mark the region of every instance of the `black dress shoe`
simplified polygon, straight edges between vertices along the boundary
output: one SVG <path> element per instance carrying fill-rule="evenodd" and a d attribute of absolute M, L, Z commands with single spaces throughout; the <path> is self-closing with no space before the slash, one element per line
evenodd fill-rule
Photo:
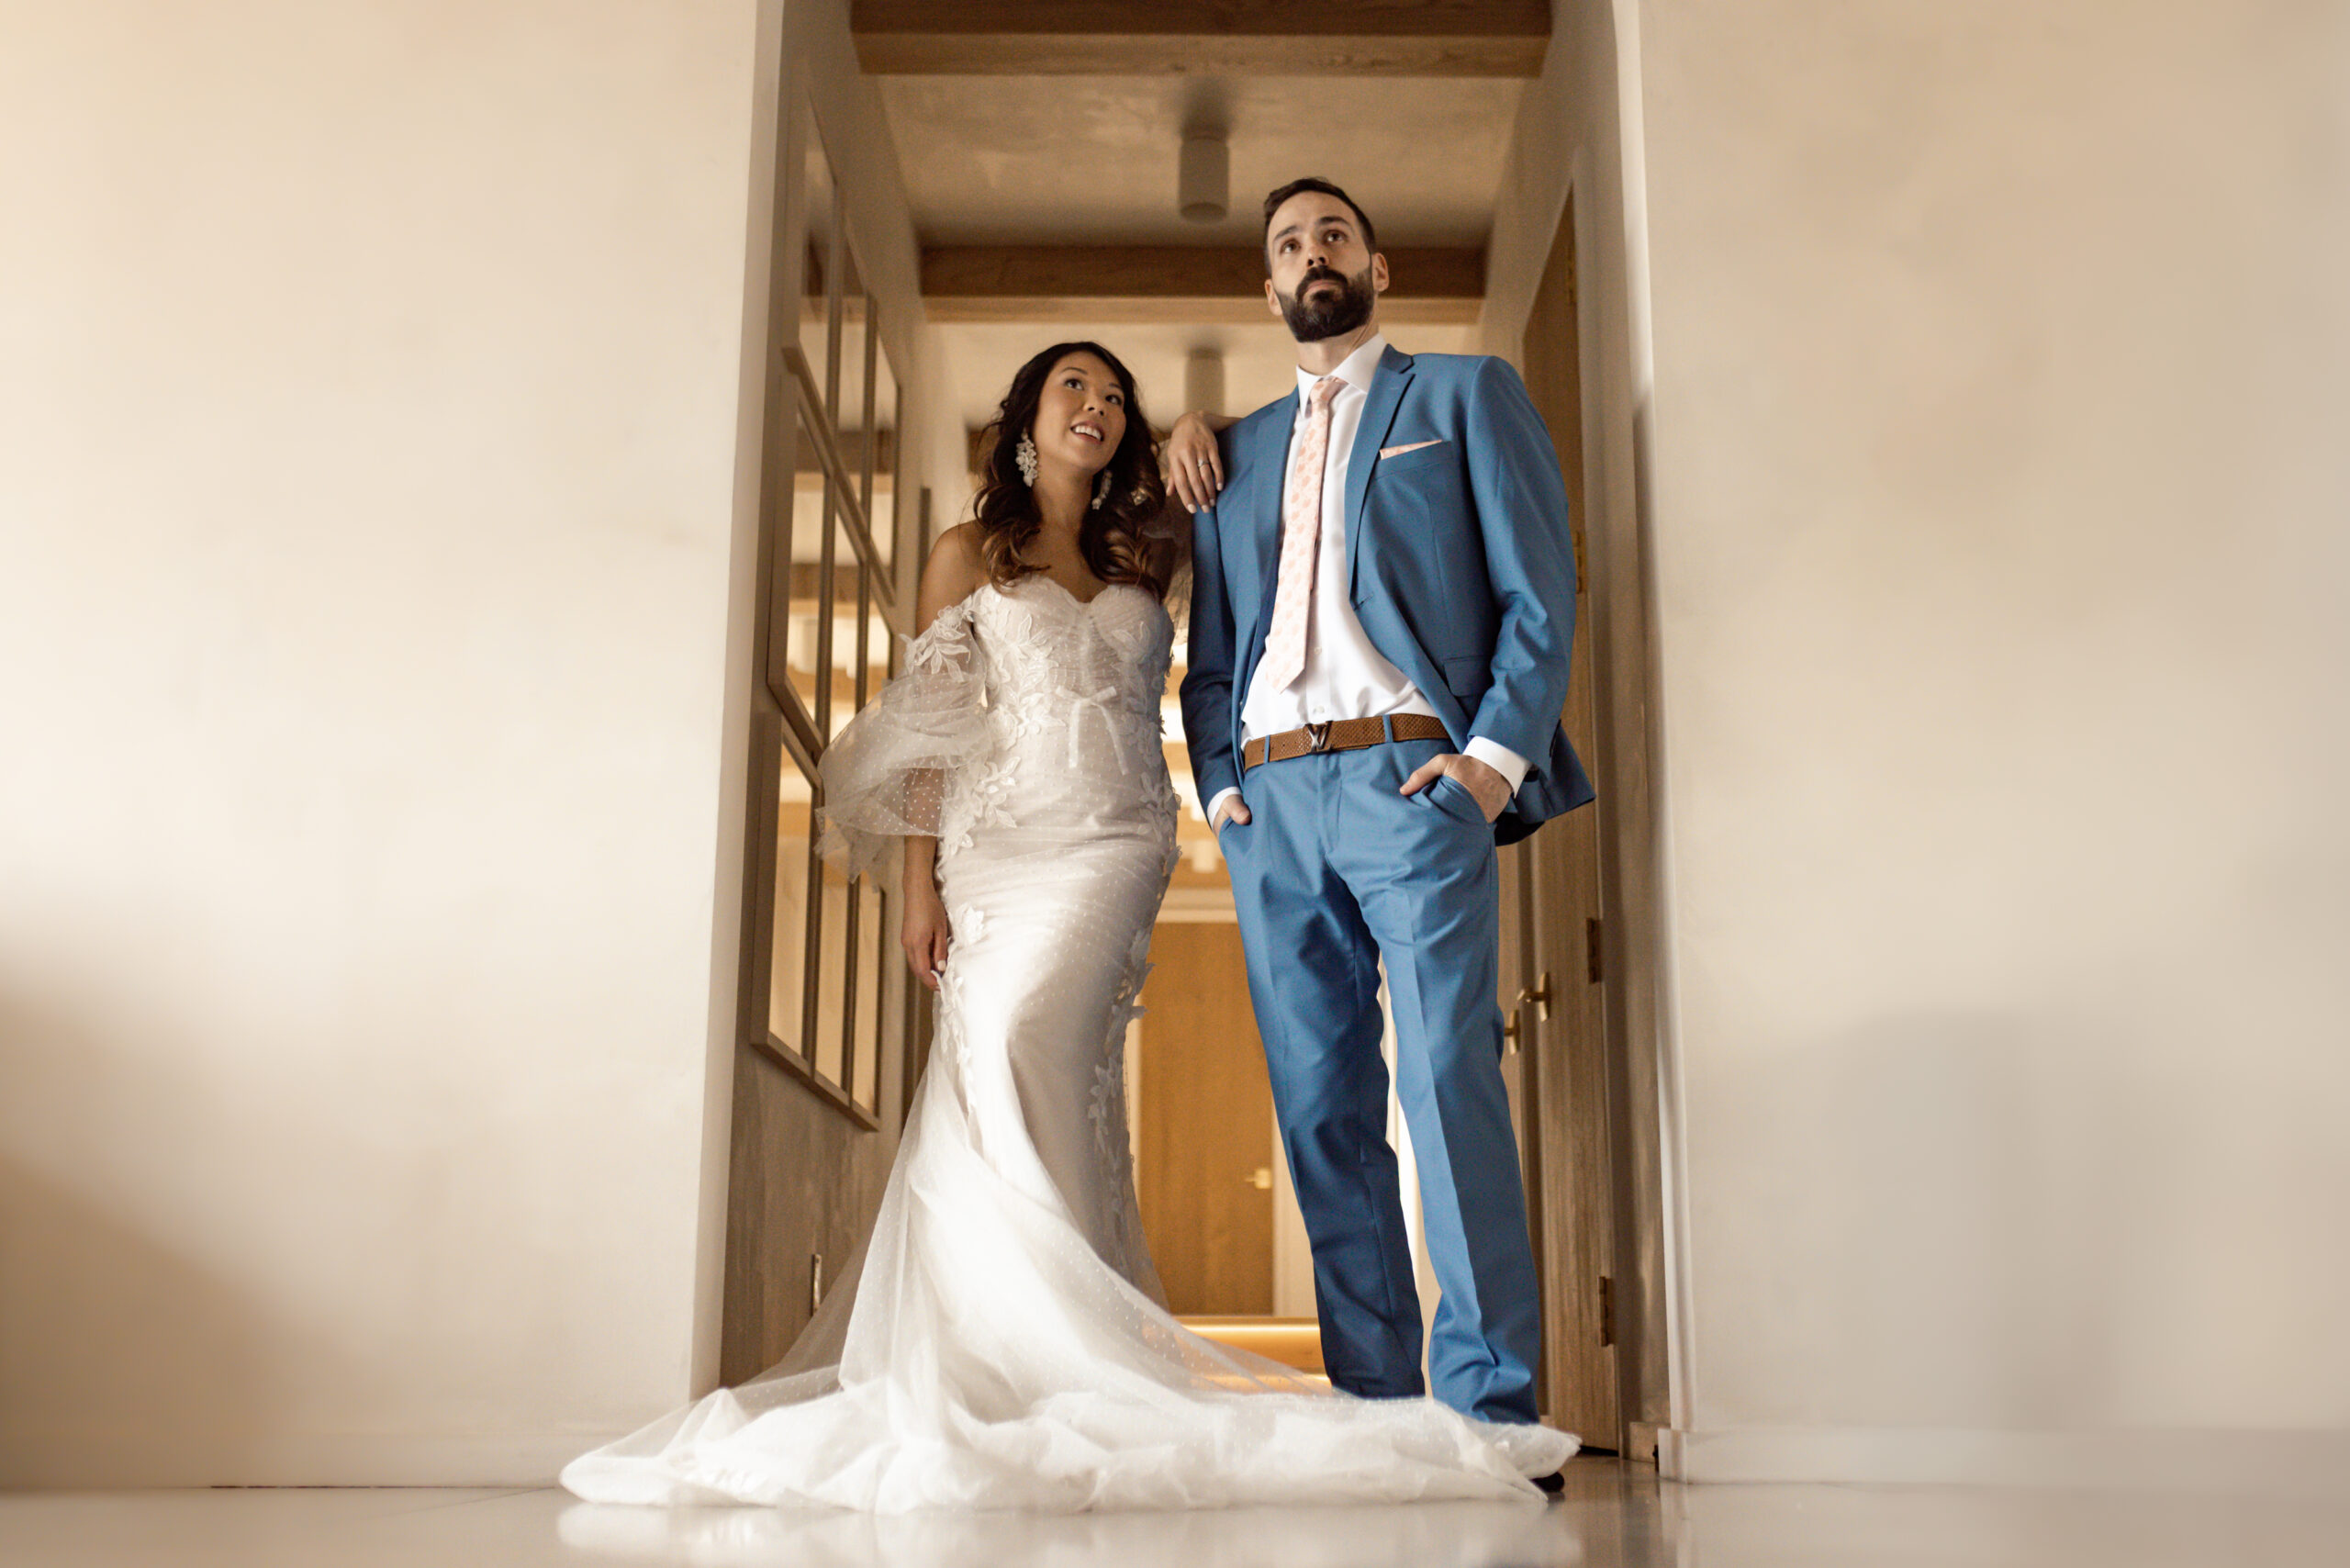
<path fill-rule="evenodd" d="M 1534 1484 L 1547 1495 L 1555 1497 L 1562 1494 L 1565 1484 L 1562 1472 L 1554 1472 L 1531 1478 Z"/>

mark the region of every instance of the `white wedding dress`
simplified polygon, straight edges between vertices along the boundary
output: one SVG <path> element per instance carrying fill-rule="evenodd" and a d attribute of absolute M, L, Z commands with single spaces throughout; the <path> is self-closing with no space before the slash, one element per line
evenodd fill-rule
<path fill-rule="evenodd" d="M 1366 1401 L 1189 1333 L 1169 1315 L 1140 1230 L 1128 1152 L 1122 1045 L 1146 971 L 1148 938 L 1175 857 L 1175 801 L 1162 753 L 1160 711 L 1173 631 L 1158 599 L 1132 586 L 1112 587 L 1087 603 L 1037 574 L 1004 591 L 982 586 L 910 644 L 904 671 L 836 739 L 822 767 L 827 837 L 860 866 L 874 864 L 898 834 L 932 834 L 953 940 L 938 993 L 935 1040 L 861 1265 L 839 1282 L 785 1363 L 571 1462 L 562 1482 L 588 1501 L 649 1504 L 752 1503 L 902 1513 L 935 1509 L 1084 1510 L 1541 1495 L 1527 1478 L 1558 1469 L 1576 1439 L 1546 1428 L 1482 1424 L 1427 1399 Z"/>

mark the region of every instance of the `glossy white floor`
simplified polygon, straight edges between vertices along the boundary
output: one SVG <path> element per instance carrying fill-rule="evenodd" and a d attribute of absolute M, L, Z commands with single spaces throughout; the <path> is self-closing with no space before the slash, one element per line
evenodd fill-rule
<path fill-rule="evenodd" d="M 1049 1518 L 990 1515 L 890 1521 L 745 1509 L 659 1511 L 588 1506 L 557 1491 L 299 1490 L 0 1495 L 0 1562 L 13 1567 L 390 1568 L 394 1565 L 536 1568 L 543 1564 L 789 1565 L 793 1568 L 990 1568 L 1013 1563 L 1125 1568 L 1542 1568 L 1558 1563 L 1591 1568 L 1764 1568 L 1979 1564 L 2154 1568 L 2193 1564 L 2330 1565 L 2350 1562 L 2350 1503 L 1919 1487 L 1675 1486 L 1602 1459 L 1572 1466 L 1568 1494 L 1547 1506 L 1464 1505 Z"/>

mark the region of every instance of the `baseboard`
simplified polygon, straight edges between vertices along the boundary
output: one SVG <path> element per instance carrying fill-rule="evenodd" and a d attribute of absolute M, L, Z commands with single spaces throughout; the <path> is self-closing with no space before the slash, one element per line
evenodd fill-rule
<path fill-rule="evenodd" d="M 1924 1428 L 1756 1428 L 1684 1431 L 1667 1428 L 1657 1431 L 1659 1475 L 1694 1483 L 1796 1483 L 1955 1484 L 2055 1489 L 2122 1490 L 2275 1496 L 2350 1495 L 2350 1431 L 2130 1430 L 2101 1432 L 2011 1432 Z"/>
<path fill-rule="evenodd" d="M 1661 1438 L 1665 1430 L 1653 1424 L 1635 1421 L 1627 1423 L 1627 1449 L 1623 1456 L 1628 1462 L 1652 1465 L 1659 1464 Z"/>
<path fill-rule="evenodd" d="M 200 1439 L 144 1432 L 11 1432 L 0 1440 L 0 1489 L 130 1489 L 275 1486 L 543 1487 L 553 1485 L 562 1466 L 577 1454 L 622 1434 L 616 1428 L 595 1431 L 529 1431 L 475 1435 L 410 1434 L 225 1433 Z"/>

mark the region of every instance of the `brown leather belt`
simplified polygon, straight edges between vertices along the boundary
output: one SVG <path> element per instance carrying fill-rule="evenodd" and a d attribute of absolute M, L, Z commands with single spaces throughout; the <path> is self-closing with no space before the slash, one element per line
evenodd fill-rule
<path fill-rule="evenodd" d="M 1449 735 L 1440 719 L 1423 714 L 1403 714 L 1391 717 L 1334 721 L 1247 741 L 1242 751 L 1242 773 L 1269 761 L 1281 761 L 1316 753 L 1351 751 L 1393 741 L 1448 740 Z"/>

